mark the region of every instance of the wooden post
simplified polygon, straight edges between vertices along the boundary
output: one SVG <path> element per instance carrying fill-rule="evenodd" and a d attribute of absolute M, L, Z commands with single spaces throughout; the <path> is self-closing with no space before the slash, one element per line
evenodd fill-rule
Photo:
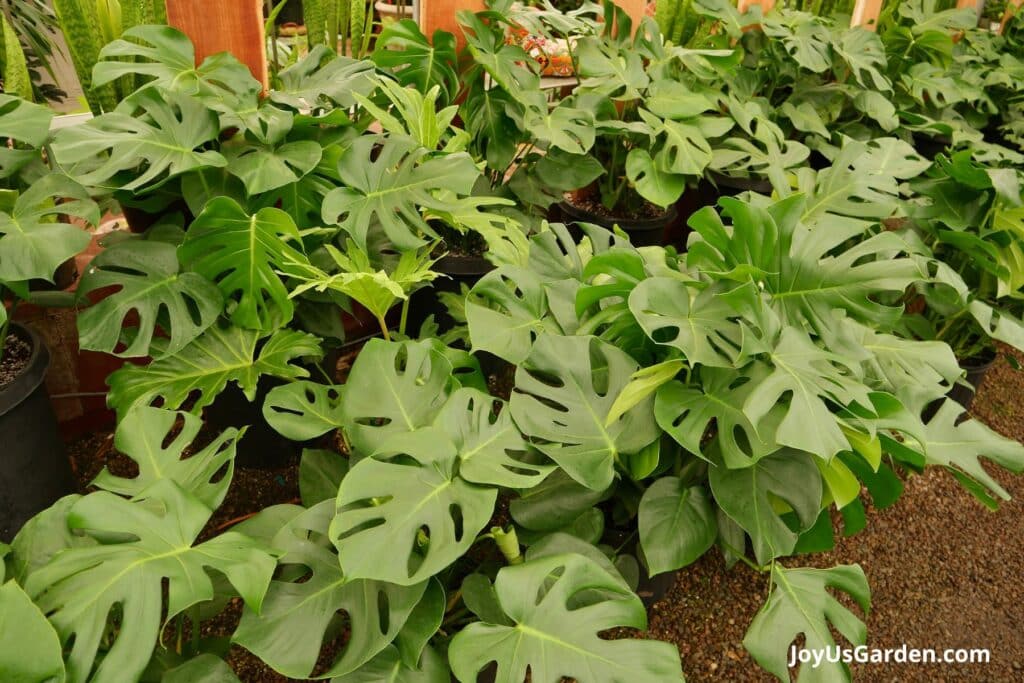
<path fill-rule="evenodd" d="M 866 29 L 874 31 L 877 30 L 877 24 L 881 9 L 882 4 L 882 0 L 857 0 L 851 19 L 851 27 L 861 26 Z"/>
<path fill-rule="evenodd" d="M 765 14 L 771 10 L 774 6 L 776 0 L 737 0 L 737 7 L 741 14 L 746 12 L 754 5 L 760 5 L 762 9 L 762 13 Z"/>
<path fill-rule="evenodd" d="M 1015 12 L 1023 11 L 1020 9 L 1024 4 L 1024 0 L 1011 0 L 1008 4 L 1001 23 L 999 31 L 1000 35 L 1004 31 L 1006 26 Z"/>
<path fill-rule="evenodd" d="M 419 0 L 420 28 L 428 38 L 432 38 L 434 32 L 439 29 L 450 33 L 455 36 L 458 48 L 462 48 L 466 44 L 461 29 L 456 20 L 456 13 L 461 10 L 468 10 L 474 12 L 485 10 L 485 0 Z"/>
<path fill-rule="evenodd" d="M 210 55 L 226 51 L 231 53 L 249 68 L 255 78 L 261 82 L 266 90 L 269 84 L 262 0 L 220 0 L 216 2 L 205 0 L 166 0 L 168 23 L 186 34 L 195 46 L 195 57 L 197 65 Z"/>

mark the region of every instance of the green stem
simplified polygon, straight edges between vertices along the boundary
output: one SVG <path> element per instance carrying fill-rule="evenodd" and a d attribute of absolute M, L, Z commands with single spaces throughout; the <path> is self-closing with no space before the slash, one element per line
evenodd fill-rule
<path fill-rule="evenodd" d="M 189 608 L 189 616 L 191 624 L 191 647 L 192 653 L 198 653 L 199 649 L 201 634 L 199 605 L 197 604 Z"/>
<path fill-rule="evenodd" d="M 382 333 L 383 337 L 386 341 L 391 341 L 391 337 L 388 329 L 386 321 L 384 315 L 375 317 L 376 318 Z"/>
<path fill-rule="evenodd" d="M 400 317 L 399 328 L 399 334 L 404 337 L 406 333 L 407 320 L 411 297 L 408 297 L 403 300 Z"/>
<path fill-rule="evenodd" d="M 514 527 L 510 526 L 507 532 L 500 527 L 492 527 L 491 531 L 491 535 L 502 554 L 510 565 L 515 565 L 523 563 L 523 559 L 517 535 Z"/>
<path fill-rule="evenodd" d="M 946 322 L 939 330 L 936 334 L 936 339 L 940 341 L 944 339 L 946 335 L 956 321 L 966 313 L 968 309 L 964 308 L 946 321 Z"/>

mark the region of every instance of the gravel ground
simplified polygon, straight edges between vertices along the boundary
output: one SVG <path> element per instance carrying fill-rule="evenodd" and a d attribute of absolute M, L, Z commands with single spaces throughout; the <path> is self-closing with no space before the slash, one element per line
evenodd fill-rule
<path fill-rule="evenodd" d="M 990 648 L 993 661 L 984 665 L 862 665 L 854 667 L 854 680 L 872 682 L 1024 681 L 1024 590 L 1021 586 L 1024 547 L 1024 478 L 993 469 L 995 476 L 1015 498 L 993 513 L 982 507 L 945 472 L 935 469 L 909 480 L 902 499 L 886 511 L 869 509 L 867 529 L 850 539 L 839 538 L 833 552 L 787 560 L 786 565 L 824 567 L 858 562 L 867 574 L 872 592 L 872 609 L 868 619 L 868 645 L 874 647 Z M 681 573 L 667 597 L 651 607 L 649 636 L 678 644 L 688 681 L 774 681 L 753 663 L 742 646 L 745 629 L 767 595 L 767 578 L 740 564 L 727 572 L 718 553 L 713 551 Z M 972 411 L 996 430 L 1024 443 L 1024 372 L 1013 371 L 1005 361 L 999 361 L 982 386 Z M 267 504 L 294 500 L 297 490 L 293 471 L 239 470 L 230 497 L 210 525 L 214 528 L 246 514 L 258 500 Z M 117 470 L 125 465 L 123 457 L 111 452 L 109 434 L 97 434 L 72 443 L 73 462 L 84 484 L 106 464 Z M 242 649 L 234 646 L 228 659 L 245 683 L 291 680 L 275 674 Z M 230 612 L 222 618 L 204 626 L 204 632 L 229 632 L 236 616 Z"/>
<path fill-rule="evenodd" d="M 903 498 L 885 511 L 869 510 L 867 529 L 851 538 L 838 540 L 835 551 L 786 561 L 786 565 L 824 567 L 858 562 L 864 569 L 872 589 L 872 609 L 867 621 L 869 647 L 970 648 L 990 648 L 991 663 L 968 665 L 879 664 L 854 666 L 854 680 L 873 683 L 916 681 L 1024 681 L 1024 590 L 1021 585 L 1024 546 L 1024 479 L 995 468 L 989 469 L 1014 498 L 994 513 L 983 507 L 946 472 L 935 468 L 909 480 Z M 753 663 L 741 645 L 746 628 L 764 600 L 768 586 L 765 577 L 740 564 L 726 572 L 719 553 L 713 552 L 678 576 L 676 585 L 665 599 L 652 607 L 649 636 L 676 643 L 680 649 L 688 681 L 774 681 Z M 1015 371 L 1002 359 L 984 381 L 972 412 L 996 430 L 1024 443 L 1024 372 Z"/>

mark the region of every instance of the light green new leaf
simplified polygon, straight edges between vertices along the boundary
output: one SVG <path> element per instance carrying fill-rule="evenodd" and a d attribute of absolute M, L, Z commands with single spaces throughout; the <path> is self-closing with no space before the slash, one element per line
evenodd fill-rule
<path fill-rule="evenodd" d="M 99 488 L 130 497 L 137 497 L 156 482 L 165 479 L 173 481 L 184 491 L 194 496 L 209 508 L 216 509 L 223 501 L 233 476 L 235 455 L 239 431 L 230 427 L 220 434 L 208 445 L 182 458 L 202 429 L 202 420 L 192 414 L 141 406 L 128 412 L 120 422 L 115 433 L 114 444 L 115 449 L 132 459 L 138 466 L 138 475 L 132 478 L 117 476 L 105 467 L 90 484 Z"/>
<path fill-rule="evenodd" d="M 184 268 L 197 273 L 216 283 L 226 299 L 233 303 L 228 309 L 232 323 L 248 329 L 270 331 L 278 328 L 292 319 L 294 307 L 279 272 L 309 264 L 302 250 L 299 232 L 291 216 L 278 209 L 264 207 L 251 216 L 235 201 L 227 197 L 218 197 L 211 200 L 191 224 L 178 254 Z"/>
<path fill-rule="evenodd" d="M 223 297 L 216 285 L 198 273 L 180 272 L 176 245 L 156 240 L 129 239 L 118 242 L 106 248 L 92 260 L 77 290 L 79 300 L 83 301 L 92 292 L 113 287 L 119 288 L 80 311 L 77 320 L 81 348 L 127 357 L 157 356 L 153 338 L 158 329 L 166 333 L 167 339 L 160 349 L 163 354 L 173 355 L 192 341 L 216 321 L 223 309 Z M 131 330 L 126 329 L 126 321 L 132 314 L 138 317 L 138 330 L 126 339 Z M 121 342 L 127 342 L 126 348 L 118 349 Z"/>
<path fill-rule="evenodd" d="M 420 583 L 452 564 L 468 550 L 493 513 L 497 490 L 468 483 L 456 474 L 457 452 L 450 440 L 440 429 L 431 428 L 408 434 L 399 434 L 382 447 L 374 457 L 361 460 L 351 469 L 342 482 L 337 499 L 337 515 L 331 524 L 330 537 L 338 548 L 342 570 L 351 578 L 373 578 L 404 586 Z M 377 458 L 403 456 L 388 463 Z M 383 556 L 379 548 L 389 548 Z"/>
<path fill-rule="evenodd" d="M 264 401 L 262 410 L 263 416 L 274 429 L 287 438 L 296 441 L 308 441 L 342 426 L 341 394 L 344 388 L 306 380 L 301 380 L 272 388 Z"/>
<path fill-rule="evenodd" d="M 66 680 L 61 644 L 55 631 L 44 615 L 17 583 L 12 580 L 0 586 L 0 667 L 5 683 L 61 683 Z"/>
<path fill-rule="evenodd" d="M 356 453 L 362 456 L 372 455 L 393 435 L 411 432 L 431 424 L 447 400 L 453 365 L 428 342 L 389 342 L 373 338 L 364 346 L 352 368 L 342 398 L 342 412 L 346 433 Z"/>
<path fill-rule="evenodd" d="M 217 114 L 191 97 L 160 92 L 151 87 L 133 95 L 122 102 L 114 112 L 104 114 L 81 125 L 61 129 L 55 136 L 52 148 L 57 166 L 85 186 L 141 192 L 155 189 L 171 178 L 196 169 L 225 166 L 228 162 L 219 152 L 202 149 L 205 144 L 216 139 L 220 130 Z M 134 171 L 132 177 L 122 182 L 118 178 L 121 171 Z"/>
<path fill-rule="evenodd" d="M 273 538 L 272 545 L 282 552 L 278 562 L 282 568 L 305 569 L 301 574 L 283 574 L 271 582 L 261 609 L 246 608 L 232 640 L 252 652 L 278 672 L 293 678 L 303 679 L 311 676 L 340 612 L 344 614 L 349 636 L 344 646 L 336 651 L 322 677 L 343 676 L 357 670 L 385 648 L 397 635 L 424 592 L 427 583 L 405 587 L 374 580 L 355 579 L 343 573 L 334 549 L 327 540 L 328 525 L 334 513 L 334 501 L 325 501 L 293 517 Z"/>
<path fill-rule="evenodd" d="M 621 454 L 637 452 L 656 438 L 659 431 L 653 417 L 653 397 L 646 398 L 607 427 L 605 422 L 616 399 L 638 369 L 637 363 L 623 351 L 594 337 L 567 337 L 545 334 L 539 338 L 529 356 L 517 369 L 515 390 L 510 401 L 511 414 L 520 430 L 533 440 L 538 449 L 550 457 L 578 482 L 595 490 L 605 490 L 613 481 L 615 465 Z"/>
<path fill-rule="evenodd" d="M 410 138 L 393 136 L 380 140 L 372 135 L 357 138 L 344 152 L 339 162 L 338 171 L 343 184 L 327 195 L 323 205 L 323 220 L 330 224 L 337 223 L 351 235 L 360 248 L 366 249 L 370 227 L 379 225 L 398 250 L 416 249 L 426 243 L 421 234 L 435 235 L 421 214 L 422 209 L 446 210 L 451 202 L 437 196 L 444 191 L 462 196 L 469 196 L 480 173 L 471 157 L 463 152 L 434 157 Z"/>
<path fill-rule="evenodd" d="M 65 176 L 50 173 L 34 183 L 18 196 L 10 213 L 0 211 L 0 282 L 18 282 L 33 279 L 42 279 L 52 282 L 55 272 L 60 265 L 83 250 L 90 242 L 89 234 L 77 226 L 61 221 L 61 215 L 80 217 L 92 225 L 97 225 L 100 219 L 99 210 L 85 189 Z M 61 198 L 67 198 L 63 204 L 55 202 Z"/>
<path fill-rule="evenodd" d="M 696 561 L 713 545 L 718 533 L 714 507 L 704 487 L 698 486 L 686 486 L 682 480 L 676 477 L 664 477 L 654 482 L 644 493 L 640 502 L 638 520 L 640 541 L 651 575 L 677 570 Z"/>
<path fill-rule="evenodd" d="M 211 403 L 230 381 L 236 381 L 250 401 L 255 398 L 257 381 L 262 373 L 283 379 L 297 379 L 307 377 L 308 371 L 290 362 L 299 358 L 320 359 L 323 351 L 316 337 L 293 330 L 281 330 L 271 336 L 257 349 L 261 338 L 258 332 L 221 324 L 210 328 L 176 355 L 152 362 L 147 366 L 128 365 L 114 372 L 108 379 L 108 404 L 122 416 L 134 405 L 150 405 L 157 398 L 162 399 L 162 407 L 175 410 L 185 404 L 194 391 L 199 393 L 190 405 L 190 412 L 196 413 Z"/>
<path fill-rule="evenodd" d="M 453 441 L 460 459 L 459 476 L 472 483 L 521 489 L 530 489 L 546 478 L 554 468 L 551 464 L 535 464 L 525 459 L 534 449 L 523 439 L 506 406 L 496 413 L 496 405 L 504 402 L 476 389 L 462 387 L 452 394 L 439 415 L 436 422 Z"/>
<path fill-rule="evenodd" d="M 632 408 L 657 391 L 663 385 L 671 381 L 685 366 L 685 362 L 678 359 L 664 361 L 639 370 L 632 375 L 629 382 L 619 394 L 611 408 L 605 422 L 605 426 L 610 426 Z"/>
<path fill-rule="evenodd" d="M 471 624 L 455 636 L 449 650 L 449 661 L 456 678 L 463 683 L 476 682 L 478 673 L 492 661 L 497 663 L 496 683 L 522 683 L 528 675 L 536 683 L 553 683 L 568 678 L 595 683 L 625 683 L 640 680 L 651 683 L 681 682 L 683 678 L 677 649 L 673 645 L 647 640 L 605 640 L 597 636 L 600 632 L 619 627 L 646 628 L 646 613 L 640 599 L 594 562 L 580 555 L 564 554 L 544 557 L 501 569 L 494 584 L 502 610 L 515 622 L 513 626 L 480 622 Z M 584 594 L 589 594 L 585 601 L 575 601 Z"/>
<path fill-rule="evenodd" d="M 65 662 L 70 683 L 112 683 L 139 678 L 148 663 L 166 620 L 170 620 L 191 606 L 214 598 L 214 586 L 206 568 L 222 572 L 251 609 L 259 610 L 277 562 L 267 547 L 231 530 L 199 545 L 192 545 L 211 515 L 211 509 L 167 479 L 156 482 L 133 502 L 103 490 L 81 498 L 69 509 L 68 528 L 84 531 L 100 541 L 99 545 L 71 548 L 58 554 L 45 566 L 29 574 L 24 588 L 58 631 L 62 643 L 71 647 Z M 100 661 L 96 660 L 101 639 L 114 633 L 112 643 Z M 115 606 L 119 607 L 119 628 L 115 629 L 110 622 Z"/>
<path fill-rule="evenodd" d="M 777 512 L 773 504 L 773 499 L 782 499 L 797 515 L 801 531 L 810 528 L 818 518 L 822 499 L 822 478 L 812 456 L 795 450 L 784 448 L 742 469 L 729 469 L 717 458 L 709 471 L 709 479 L 715 499 L 721 509 L 750 535 L 756 559 L 761 564 L 766 564 L 775 558 L 791 554 L 800 534 L 791 530 Z"/>
<path fill-rule="evenodd" d="M 959 424 L 956 423 L 963 413 L 962 407 L 954 401 L 946 399 L 941 405 L 938 411 L 925 427 L 924 455 L 927 462 L 944 466 L 952 471 L 965 474 L 1002 499 L 1009 500 L 1011 495 L 983 468 L 980 458 L 985 458 L 1015 473 L 1024 472 L 1024 446 L 1017 442 L 1006 438 L 996 433 L 976 419 L 969 419 Z"/>
<path fill-rule="evenodd" d="M 870 590 L 864 573 L 859 565 L 843 565 L 827 569 L 788 569 L 774 563 L 771 572 L 774 589 L 768 600 L 752 621 L 743 643 L 756 662 L 783 681 L 792 680 L 788 666 L 791 646 L 798 637 L 803 636 L 803 649 L 820 652 L 836 644 L 830 629 L 836 629 L 853 647 L 865 645 L 867 630 L 865 624 L 828 591 L 829 587 L 847 593 L 866 613 L 870 604 Z M 798 683 L 830 683 L 850 680 L 849 668 L 843 663 L 826 660 L 818 667 L 801 664 Z"/>

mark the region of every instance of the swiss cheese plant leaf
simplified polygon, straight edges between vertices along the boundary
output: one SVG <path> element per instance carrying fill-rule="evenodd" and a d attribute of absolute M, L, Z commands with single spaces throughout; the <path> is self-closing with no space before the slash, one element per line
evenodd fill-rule
<path fill-rule="evenodd" d="M 341 407 L 346 432 L 355 451 L 361 455 L 371 455 L 394 435 L 413 431 L 432 424 L 447 399 L 453 364 L 427 342 L 388 342 L 374 338 L 364 346 L 352 368 L 343 394 Z"/>
<path fill-rule="evenodd" d="M 711 426 L 715 426 L 714 443 L 729 468 L 743 468 L 778 449 L 773 435 L 783 406 L 774 409 L 762 419 L 760 429 L 744 413 L 743 406 L 748 396 L 770 370 L 762 363 L 750 364 L 743 372 L 726 369 L 704 368 L 700 374 L 700 385 L 695 387 L 678 381 L 670 382 L 659 389 L 655 401 L 655 415 L 660 427 L 681 445 L 692 453 L 709 458 L 702 441 Z"/>
<path fill-rule="evenodd" d="M 17 583 L 12 580 L 0 586 L 0 669 L 9 683 L 61 683 L 66 680 L 61 643 L 55 630 L 40 610 Z"/>
<path fill-rule="evenodd" d="M 639 194 L 649 201 L 659 206 L 666 206 L 678 200 L 684 189 L 686 180 L 684 176 L 664 170 L 659 165 L 647 149 L 635 148 L 629 151 L 626 161 L 626 170 L 627 176 Z"/>
<path fill-rule="evenodd" d="M 646 613 L 640 599 L 594 562 L 580 555 L 563 554 L 539 558 L 519 565 L 503 567 L 498 573 L 495 588 L 502 609 L 515 625 L 474 622 L 456 635 L 449 648 L 449 661 L 456 678 L 463 683 L 476 681 L 479 672 L 492 662 L 497 662 L 496 683 L 523 683 L 528 677 L 535 683 L 556 683 L 566 678 L 593 683 L 623 683 L 640 680 L 657 683 L 683 680 L 677 649 L 670 644 L 646 640 L 604 640 L 597 635 L 604 630 L 622 627 L 646 628 Z"/>
<path fill-rule="evenodd" d="M 16 282 L 34 279 L 53 281 L 55 271 L 60 265 L 80 252 L 90 243 L 89 234 L 77 226 L 61 221 L 61 215 L 78 217 L 96 226 L 100 218 L 99 210 L 85 189 L 65 176 L 50 173 L 34 183 L 18 196 L 10 212 L 0 211 L 0 282 Z M 63 203 L 58 203 L 59 198 L 67 198 Z"/>
<path fill-rule="evenodd" d="M 156 355 L 152 343 L 154 335 L 162 331 L 168 337 L 161 349 L 164 354 L 175 354 L 215 323 L 223 309 L 223 296 L 215 284 L 198 273 L 181 272 L 175 245 L 155 240 L 130 239 L 118 242 L 106 248 L 92 260 L 77 290 L 79 297 L 83 299 L 93 292 L 116 288 L 96 303 L 80 310 L 77 320 L 80 346 L 84 349 L 99 351 L 125 357 Z M 129 321 L 134 322 L 132 316 L 137 316 L 137 330 L 128 329 Z"/>
<path fill-rule="evenodd" d="M 262 88 L 246 66 L 228 52 L 222 52 L 209 56 L 197 67 L 193 44 L 185 34 L 172 27 L 156 25 L 140 25 L 127 28 L 120 37 L 103 47 L 93 71 L 93 86 L 101 86 L 126 76 L 134 77 L 143 87 L 156 86 L 162 90 L 197 97 L 213 107 L 241 109 L 246 105 L 255 106 L 257 97 Z"/>
<path fill-rule="evenodd" d="M 187 449 L 191 450 L 202 426 L 201 419 L 191 414 L 142 406 L 130 411 L 120 422 L 115 433 L 114 447 L 135 462 L 139 473 L 134 477 L 117 476 L 105 467 L 91 483 L 99 488 L 130 497 L 139 496 L 154 483 L 167 478 L 211 509 L 217 508 L 223 501 L 233 476 L 234 460 L 239 433 L 236 429 L 230 428 L 221 433 L 209 444 L 184 457 Z"/>
<path fill-rule="evenodd" d="M 158 360 L 146 366 L 126 366 L 114 372 L 108 379 L 109 386 L 108 403 L 122 416 L 134 405 L 149 405 L 159 398 L 163 408 L 176 409 L 188 403 L 190 412 L 196 412 L 208 405 L 232 381 L 236 382 L 250 401 L 255 398 L 257 381 L 262 373 L 284 379 L 307 378 L 309 371 L 291 362 L 300 358 L 318 359 L 324 353 L 316 337 L 293 330 L 279 330 L 262 343 L 258 332 L 218 323 L 175 355 Z"/>
<path fill-rule="evenodd" d="M 366 60 L 359 60 L 337 55 L 325 46 L 314 46 L 302 59 L 278 73 L 280 85 L 269 92 L 270 101 L 289 106 L 297 110 L 302 110 L 336 106 L 346 108 L 356 105 L 354 94 L 369 96 L 377 86 L 378 81 L 372 64 Z"/>
<path fill-rule="evenodd" d="M 26 591 L 50 620 L 69 652 L 66 659 L 68 678 L 72 683 L 135 680 L 142 674 L 159 639 L 164 620 L 171 619 L 193 605 L 213 599 L 216 592 L 207 568 L 222 572 L 250 607 L 258 611 L 277 562 L 267 547 L 231 530 L 199 545 L 193 543 L 211 516 L 211 509 L 169 480 L 160 480 L 144 492 L 136 502 L 102 491 L 82 497 L 68 510 L 67 527 L 87 533 L 100 541 L 97 545 L 67 549 L 54 557 L 48 564 L 30 574 L 25 584 Z M 97 658 L 100 640 L 112 633 L 112 643 L 102 658 Z"/>
<path fill-rule="evenodd" d="M 300 569 L 300 574 L 281 573 L 269 586 L 261 610 L 246 609 L 232 640 L 252 652 L 278 672 L 293 678 L 307 678 L 312 674 L 323 649 L 341 626 L 340 614 L 349 633 L 346 643 L 334 652 L 322 677 L 343 676 L 357 670 L 385 649 L 396 637 L 423 594 L 426 584 L 399 586 L 381 581 L 353 578 L 344 574 L 335 551 L 327 539 L 327 530 L 334 512 L 334 500 L 322 502 L 292 518 L 273 538 L 272 545 L 283 552 L 278 563 L 284 569 Z"/>
<path fill-rule="evenodd" d="M 360 248 L 366 249 L 369 229 L 378 225 L 397 248 L 406 250 L 421 247 L 425 242 L 422 235 L 435 236 L 421 213 L 422 209 L 446 210 L 451 202 L 437 196 L 443 192 L 464 196 L 470 195 L 479 173 L 471 157 L 465 152 L 433 156 L 410 138 L 393 136 L 381 139 L 369 135 L 357 139 L 342 154 L 337 170 L 344 185 L 327 194 L 323 206 L 323 219 L 329 224 L 337 223 L 352 236 Z"/>
<path fill-rule="evenodd" d="M 217 114 L 193 98 L 161 92 L 154 88 L 146 88 L 124 100 L 115 111 L 101 115 L 81 125 L 64 128 L 55 136 L 52 148 L 57 165 L 83 185 L 136 192 L 153 190 L 171 178 L 196 169 L 225 166 L 228 162 L 219 152 L 202 149 L 205 144 L 216 139 L 220 130 Z M 124 181 L 115 178 L 120 172 L 134 170 L 136 174 Z"/>
<path fill-rule="evenodd" d="M 246 133 L 240 133 L 222 146 L 229 163 L 228 170 L 242 181 L 249 195 L 265 193 L 297 182 L 317 167 L 324 151 L 318 142 L 310 140 L 248 140 Z M 285 116 L 290 120 L 291 113 L 281 112 Z M 276 109 L 271 106 L 264 109 Z"/>
<path fill-rule="evenodd" d="M 402 659 L 396 646 L 390 645 L 356 671 L 332 679 L 332 683 L 451 683 L 451 673 L 443 657 L 430 647 L 426 648 L 416 667 L 409 667 Z"/>
<path fill-rule="evenodd" d="M 178 254 L 184 267 L 216 283 L 229 303 L 228 313 L 232 322 L 247 329 L 271 331 L 291 320 L 294 309 L 289 293 L 278 272 L 309 263 L 303 253 L 298 230 L 290 216 L 279 209 L 265 208 L 250 215 L 231 198 L 218 197 L 211 200 L 191 224 Z"/>
<path fill-rule="evenodd" d="M 781 499 L 795 512 L 802 531 L 811 527 L 818 518 L 822 497 L 822 478 L 812 455 L 791 449 L 782 449 L 743 469 L 730 469 L 717 458 L 709 471 L 710 485 L 716 501 L 723 511 L 750 535 L 757 561 L 765 565 L 774 558 L 791 554 L 800 533 L 791 530 L 774 506 L 774 499 Z"/>
<path fill-rule="evenodd" d="M 492 516 L 497 490 L 469 483 L 457 474 L 458 453 L 444 431 L 434 428 L 395 436 L 372 458 L 366 458 L 357 463 L 344 478 L 337 499 L 337 515 L 331 524 L 330 535 L 338 549 L 342 570 L 352 578 L 373 578 L 404 586 L 420 583 L 447 567 L 465 553 Z M 380 555 L 379 548 L 389 548 L 388 554 Z M 388 462 L 377 458 L 392 458 Z"/>
<path fill-rule="evenodd" d="M 923 451 L 927 462 L 944 466 L 954 472 L 966 475 L 992 493 L 1008 501 L 1010 494 L 983 468 L 980 458 L 985 458 L 1015 473 L 1024 472 L 1024 445 L 1001 436 L 977 420 L 970 419 L 957 423 L 963 414 L 962 406 L 951 400 L 945 400 L 925 428 Z"/>
<path fill-rule="evenodd" d="M 640 366 L 623 351 L 594 337 L 581 336 L 567 337 L 545 334 L 538 339 L 529 356 L 517 369 L 515 389 L 510 402 L 511 414 L 520 430 L 533 441 L 537 448 L 552 459 L 572 477 L 589 488 L 601 491 L 611 485 L 619 456 L 636 452 L 658 437 L 658 429 L 653 416 L 653 397 L 649 396 L 610 424 L 606 424 L 608 415 L 619 394 Z"/>
<path fill-rule="evenodd" d="M 453 393 L 437 418 L 437 423 L 453 441 L 460 458 L 459 475 L 472 483 L 521 489 L 528 489 L 540 483 L 554 468 L 549 464 L 535 464 L 526 460 L 533 449 L 523 438 L 503 402 L 477 389 L 461 388 Z"/>
<path fill-rule="evenodd" d="M 538 531 L 553 531 L 568 526 L 608 495 L 606 491 L 595 491 L 578 483 L 562 470 L 556 469 L 543 482 L 521 493 L 519 497 L 510 502 L 510 514 L 517 524 L 527 529 Z"/>
<path fill-rule="evenodd" d="M 885 48 L 876 32 L 857 25 L 841 32 L 838 39 L 832 42 L 833 48 L 850 70 L 851 74 L 866 91 L 890 92 L 893 86 L 884 74 L 887 67 Z"/>
<path fill-rule="evenodd" d="M 651 575 L 677 570 L 694 562 L 712 546 L 717 536 L 717 525 L 714 506 L 705 488 L 701 486 L 687 486 L 679 477 L 664 477 L 654 482 L 644 493 L 640 502 L 638 520 L 640 541 Z"/>
<path fill-rule="evenodd" d="M 446 31 L 436 30 L 430 40 L 423 34 L 416 22 L 410 19 L 404 19 L 386 25 L 376 39 L 375 48 L 370 57 L 377 66 L 391 71 L 403 86 L 414 86 L 419 92 L 426 93 L 436 84 L 446 94 L 442 106 L 452 101 L 459 86 L 456 70 L 457 58 L 455 37 Z"/>
<path fill-rule="evenodd" d="M 9 178 L 31 162 L 40 158 L 40 149 L 49 139 L 51 122 L 55 113 L 47 107 L 32 103 L 15 96 L 7 94 L 0 94 L 0 138 L 9 140 L 11 144 L 0 147 L 0 179 Z"/>
<path fill-rule="evenodd" d="M 559 149 L 571 154 L 584 154 L 594 145 L 595 131 L 595 124 L 592 112 L 568 105 L 565 99 L 552 108 L 544 96 L 540 96 L 537 102 L 533 102 L 525 111 L 523 118 L 523 127 L 540 143 L 550 148 Z"/>
<path fill-rule="evenodd" d="M 264 417 L 273 428 L 288 439 L 302 441 L 313 439 L 341 426 L 343 422 L 341 403 L 341 393 L 344 388 L 305 380 L 273 387 L 267 395 L 262 410 Z"/>
<path fill-rule="evenodd" d="M 825 72 L 832 64 L 831 49 L 832 39 L 830 31 L 824 19 L 806 12 L 792 11 L 784 13 L 770 13 L 761 24 L 766 35 L 779 41 L 787 52 L 800 67 L 816 73 Z"/>
<path fill-rule="evenodd" d="M 828 569 L 786 568 L 774 563 L 771 572 L 774 589 L 765 604 L 752 621 L 743 643 L 756 662 L 783 681 L 792 680 L 788 665 L 791 647 L 796 639 L 803 635 L 803 649 L 821 652 L 835 645 L 832 629 L 838 632 L 853 646 L 865 645 L 867 630 L 865 624 L 828 591 L 832 589 L 845 593 L 867 613 L 870 603 L 870 590 L 863 570 L 857 565 L 842 565 Z M 845 663 L 825 660 L 819 667 L 802 664 L 797 681 L 801 683 L 850 681 L 850 672 Z"/>
<path fill-rule="evenodd" d="M 558 325 L 549 316 L 543 283 L 531 269 L 504 266 L 485 275 L 475 285 L 465 303 L 466 317 L 473 349 L 487 351 L 511 363 L 521 363 L 529 354 L 535 338 L 547 328 L 557 331 Z"/>

